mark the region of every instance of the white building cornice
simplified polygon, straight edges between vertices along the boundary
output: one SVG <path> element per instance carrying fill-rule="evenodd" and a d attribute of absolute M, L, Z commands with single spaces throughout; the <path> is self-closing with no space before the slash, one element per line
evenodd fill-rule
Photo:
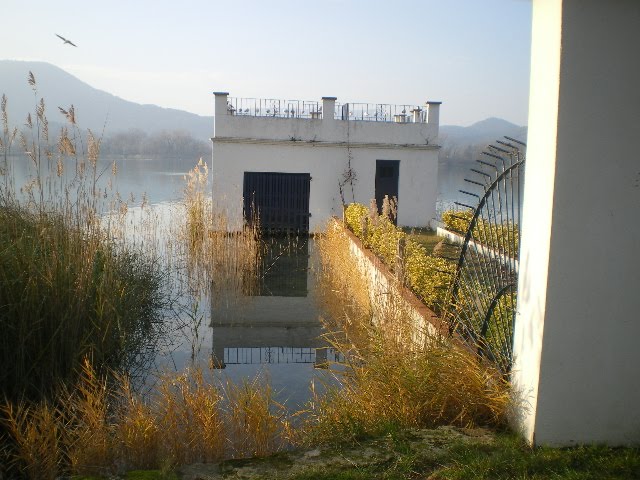
<path fill-rule="evenodd" d="M 214 143 L 241 144 L 252 144 L 303 147 L 328 147 L 349 148 L 360 149 L 358 148 L 396 149 L 400 148 L 414 150 L 439 150 L 442 146 L 434 144 L 394 144 L 390 143 L 338 142 L 320 141 L 293 139 L 284 140 L 276 139 L 246 138 L 244 137 L 214 137 L 210 139 Z"/>

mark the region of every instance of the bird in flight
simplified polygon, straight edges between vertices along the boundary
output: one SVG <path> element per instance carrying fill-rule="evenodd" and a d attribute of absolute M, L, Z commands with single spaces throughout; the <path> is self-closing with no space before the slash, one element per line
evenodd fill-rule
<path fill-rule="evenodd" d="M 64 41 L 64 44 L 69 44 L 75 47 L 77 47 L 74 43 L 67 39 L 57 34 L 54 34 L 62 40 Z"/>

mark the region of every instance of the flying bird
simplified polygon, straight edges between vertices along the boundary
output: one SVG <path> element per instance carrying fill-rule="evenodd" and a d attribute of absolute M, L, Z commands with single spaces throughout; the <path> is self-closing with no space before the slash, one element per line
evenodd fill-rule
<path fill-rule="evenodd" d="M 62 40 L 64 41 L 64 44 L 69 44 L 75 47 L 77 47 L 74 43 L 67 39 L 57 34 L 54 34 Z"/>

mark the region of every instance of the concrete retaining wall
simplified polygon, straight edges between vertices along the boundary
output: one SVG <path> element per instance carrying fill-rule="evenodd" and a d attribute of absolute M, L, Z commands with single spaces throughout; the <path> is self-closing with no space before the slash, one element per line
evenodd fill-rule
<path fill-rule="evenodd" d="M 422 343 L 427 335 L 443 334 L 448 333 L 448 328 L 435 313 L 426 306 L 407 288 L 401 285 L 397 278 L 381 260 L 363 246 L 362 242 L 338 220 L 334 220 L 329 227 L 340 229 L 349 240 L 351 254 L 356 258 L 360 271 L 369 283 L 372 304 L 386 305 L 390 302 L 397 302 L 394 306 L 401 308 L 412 320 L 416 328 L 416 335 L 414 340 Z"/>

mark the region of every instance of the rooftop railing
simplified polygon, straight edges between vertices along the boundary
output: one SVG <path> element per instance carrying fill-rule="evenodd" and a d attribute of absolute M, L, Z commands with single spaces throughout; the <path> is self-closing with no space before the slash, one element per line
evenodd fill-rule
<path fill-rule="evenodd" d="M 426 122 L 426 110 L 416 105 L 373 104 L 367 103 L 347 103 L 336 106 L 335 119 L 380 122 L 409 123 L 422 123 Z"/>
<path fill-rule="evenodd" d="M 291 118 L 322 119 L 324 114 L 322 102 L 315 101 L 267 99 L 229 97 L 227 103 L 227 110 L 229 114 L 240 116 Z M 376 122 L 415 123 L 425 123 L 427 119 L 427 111 L 422 107 L 415 105 L 372 104 L 368 103 L 344 103 L 335 105 L 334 118 L 340 120 L 352 120 Z"/>
<path fill-rule="evenodd" d="M 317 119 L 322 118 L 322 103 L 317 101 L 285 100 L 269 99 L 245 98 L 229 97 L 227 108 L 228 112 L 234 115 L 288 118 L 304 118 Z"/>

